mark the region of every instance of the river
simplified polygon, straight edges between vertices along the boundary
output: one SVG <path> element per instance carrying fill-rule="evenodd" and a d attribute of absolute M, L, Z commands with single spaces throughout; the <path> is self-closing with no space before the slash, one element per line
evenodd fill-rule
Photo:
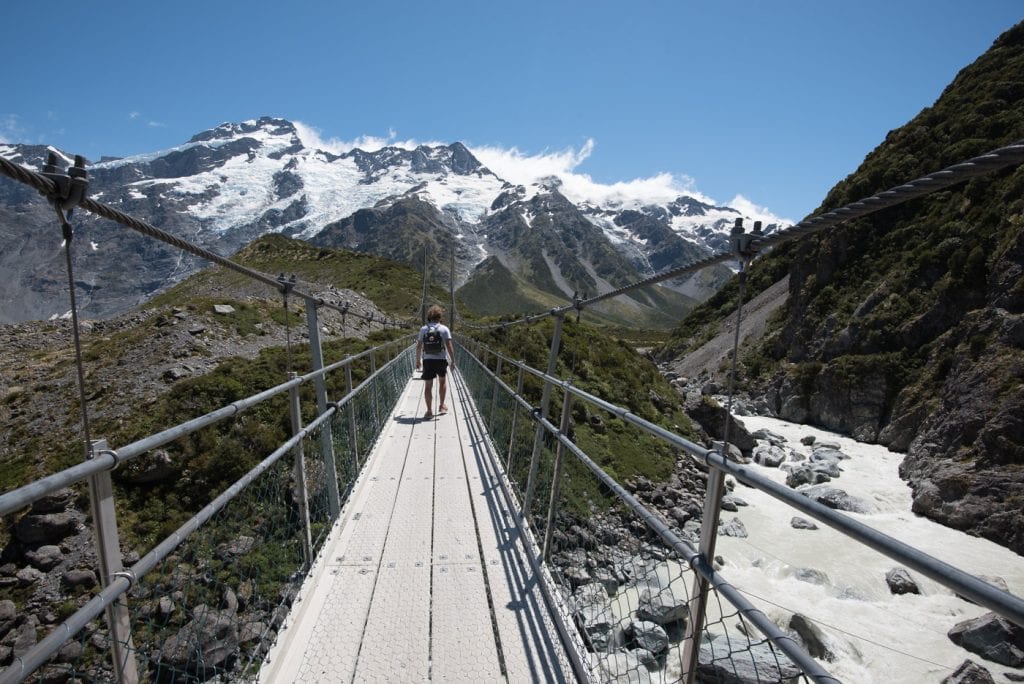
<path fill-rule="evenodd" d="M 824 664 L 832 674 L 848 684 L 939 683 L 968 658 L 988 669 L 996 682 L 1013 682 L 1005 673 L 1024 676 L 1024 671 L 989 662 L 951 643 L 946 633 L 958 623 L 989 611 L 955 596 L 953 592 L 911 570 L 910 574 L 920 588 L 921 594 L 892 595 L 884 576 L 899 563 L 850 540 L 820 522 L 816 530 L 794 529 L 789 522 L 798 512 L 760 491 L 737 483 L 734 494 L 748 504 L 735 513 L 723 512 L 723 522 L 737 516 L 748 530 L 748 538 L 719 536 L 717 555 L 724 557 L 723 575 L 759 608 L 782 625 L 792 613 L 799 612 L 819 625 L 836 660 Z M 868 503 L 872 510 L 864 514 L 848 514 L 880 531 L 972 574 L 1003 577 L 1011 594 L 1024 595 L 1024 558 L 996 544 L 953 530 L 911 513 L 911 491 L 897 473 L 903 456 L 876 445 L 867 445 L 827 431 L 764 417 L 742 417 L 742 421 L 751 432 L 764 428 L 787 439 L 786 446 L 809 454 L 810 448 L 799 443 L 808 434 L 820 441 L 834 442 L 849 459 L 841 462 L 842 473 L 831 484 Z M 796 579 L 796 569 L 810 568 L 827 574 L 828 581 L 820 585 Z M 783 483 L 786 473 L 782 469 L 751 465 L 759 473 Z"/>

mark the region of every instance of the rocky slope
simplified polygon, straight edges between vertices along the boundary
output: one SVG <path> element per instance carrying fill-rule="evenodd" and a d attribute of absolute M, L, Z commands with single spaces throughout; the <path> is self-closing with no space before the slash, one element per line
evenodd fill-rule
<path fill-rule="evenodd" d="M 811 423 L 907 452 L 902 472 L 915 492 L 914 511 L 1024 552 L 1024 516 L 1020 499 L 1024 484 L 1024 304 L 1024 167 L 1009 168 L 781 248 L 757 261 L 750 273 L 748 299 L 788 275 L 788 297 L 761 338 L 745 349 L 742 385 L 752 393 L 765 393 L 774 412 L 786 420 Z M 827 211 L 1024 138 L 1024 24 L 1002 35 L 989 51 L 959 74 L 934 105 L 888 136 L 854 173 L 832 190 L 819 211 Z M 733 283 L 687 320 L 662 355 L 667 361 L 696 348 L 735 312 L 736 288 Z"/>

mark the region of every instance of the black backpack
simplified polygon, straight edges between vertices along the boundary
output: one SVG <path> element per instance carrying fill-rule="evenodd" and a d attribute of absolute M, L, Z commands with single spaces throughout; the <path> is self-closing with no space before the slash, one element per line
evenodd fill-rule
<path fill-rule="evenodd" d="M 423 351 L 427 354 L 440 354 L 444 352 L 444 341 L 441 333 L 439 329 L 439 324 L 435 324 L 428 327 L 423 339 Z"/>

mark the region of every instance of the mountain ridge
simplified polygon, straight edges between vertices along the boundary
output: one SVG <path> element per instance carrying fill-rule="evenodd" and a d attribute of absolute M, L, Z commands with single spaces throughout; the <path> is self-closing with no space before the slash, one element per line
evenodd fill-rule
<path fill-rule="evenodd" d="M 504 264 L 514 270 L 531 263 L 532 274 L 546 281 L 546 291 L 568 300 L 575 289 L 592 292 L 607 283 L 617 287 L 692 254 L 706 254 L 720 246 L 739 210 L 713 206 L 683 195 L 661 206 L 634 201 L 573 202 L 562 191 L 559 177 L 549 177 L 528 185 L 516 185 L 495 175 L 461 141 L 445 145 L 386 146 L 371 152 L 357 148 L 336 152 L 308 146 L 298 125 L 281 118 L 264 117 L 243 122 L 226 123 L 196 134 L 185 144 L 168 150 L 118 159 L 106 158 L 88 167 L 91 197 L 227 257 L 262 234 L 273 232 L 326 244 L 325 229 L 351 220 L 383 235 L 370 246 L 335 241 L 331 246 L 365 249 L 421 267 L 423 259 L 413 243 L 433 243 L 432 272 L 447 274 L 451 247 L 456 251 L 457 285 L 468 280 L 474 268 L 492 254 L 517 256 Z M 201 261 L 143 241 L 120 227 L 87 215 L 78 216 L 76 233 L 88 239 L 89 249 L 74 252 L 75 270 L 88 293 L 83 306 L 87 316 L 101 317 L 129 309 L 203 266 Z M 60 266 L 52 257 L 56 239 L 40 197 L 4 182 L 0 188 L 0 239 L 20 245 L 48 235 L 48 242 L 20 249 L 16 258 L 0 257 L 0 266 L 13 276 L 0 292 L 0 322 L 45 318 L 67 310 Z M 382 208 L 413 199 L 432 206 L 437 215 L 417 230 L 383 224 L 392 219 Z M 686 295 L 673 306 L 677 313 L 710 294 L 729 274 L 722 268 L 716 278 L 690 279 L 666 286 Z M 523 221 L 517 233 L 544 232 L 543 254 L 526 254 L 508 243 L 505 233 L 517 211 Z M 31 168 L 40 168 L 49 147 L 2 144 L 0 154 Z M 406 250 L 383 239 L 388 234 L 406 235 Z M 134 287 L 123 271 L 146 274 L 140 285 Z M 550 225 L 552 211 L 566 224 Z"/>

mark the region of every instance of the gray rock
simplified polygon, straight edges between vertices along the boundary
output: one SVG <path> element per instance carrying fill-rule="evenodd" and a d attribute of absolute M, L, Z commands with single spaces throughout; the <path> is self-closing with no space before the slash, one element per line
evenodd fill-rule
<path fill-rule="evenodd" d="M 36 644 L 38 640 L 36 632 L 36 626 L 35 622 L 30 620 L 24 623 L 16 629 L 16 636 L 12 645 L 12 652 L 15 657 L 22 657 L 32 649 Z"/>
<path fill-rule="evenodd" d="M 798 580 L 817 585 L 828 585 L 830 581 L 827 574 L 821 571 L 810 568 L 799 568 L 794 571 L 794 578 Z"/>
<path fill-rule="evenodd" d="M 225 611 L 217 611 L 204 606 L 198 606 L 194 612 L 194 619 L 184 626 L 173 636 L 167 639 L 155 655 L 161 663 L 179 670 L 195 674 L 205 679 L 226 666 L 239 646 L 239 632 L 235 616 Z"/>
<path fill-rule="evenodd" d="M 27 567 L 19 570 L 16 574 L 17 582 L 19 586 L 29 586 L 42 580 L 45 576 L 43 572 L 33 567 Z"/>
<path fill-rule="evenodd" d="M 669 645 L 669 637 L 663 628 L 654 622 L 646 621 L 635 621 L 630 624 L 628 631 L 639 648 L 658 654 L 666 650 Z"/>
<path fill-rule="evenodd" d="M 76 533 L 79 528 L 78 520 L 71 512 L 65 511 L 60 513 L 31 514 L 24 516 L 15 526 L 15 532 L 18 539 L 27 545 L 34 545 L 58 542 Z"/>
<path fill-rule="evenodd" d="M 31 507 L 31 513 L 36 514 L 41 514 L 60 513 L 66 511 L 73 501 L 75 496 L 74 491 L 69 488 L 65 488 L 46 495 L 34 501 Z"/>
<path fill-rule="evenodd" d="M 215 304 L 213 308 L 215 313 L 220 314 L 229 314 L 234 313 L 235 309 L 230 305 L 219 304 Z"/>
<path fill-rule="evenodd" d="M 44 545 L 34 550 L 26 551 L 25 556 L 33 566 L 45 571 L 57 566 L 63 559 L 63 554 L 59 546 L 53 545 Z"/>
<path fill-rule="evenodd" d="M 885 579 L 892 594 L 896 595 L 911 594 L 921 594 L 920 589 L 907 570 L 902 567 L 896 567 L 886 573 Z"/>
<path fill-rule="evenodd" d="M 803 644 L 805 649 L 812 657 L 834 663 L 836 656 L 827 646 L 827 638 L 818 626 L 800 614 L 794 614 L 789 621 L 789 629 L 795 633 Z"/>
<path fill-rule="evenodd" d="M 90 569 L 71 569 L 66 572 L 63 577 L 63 581 L 68 585 L 72 587 L 81 587 L 90 588 L 97 585 L 98 581 L 95 572 Z"/>
<path fill-rule="evenodd" d="M 953 643 L 990 661 L 1017 668 L 1024 666 L 1024 629 L 1000 616 L 990 612 L 979 617 L 959 623 L 948 632 L 948 636 Z"/>
<path fill-rule="evenodd" d="M 806 435 L 800 439 L 800 443 L 806 446 L 810 446 L 814 444 L 817 438 L 813 435 Z"/>
<path fill-rule="evenodd" d="M 685 620 L 688 614 L 688 606 L 684 589 L 674 590 L 671 585 L 663 588 L 648 588 L 641 591 L 635 616 L 640 621 L 652 622 L 662 626 Z"/>
<path fill-rule="evenodd" d="M 952 674 L 942 680 L 940 684 L 994 684 L 994 680 L 988 670 L 968 659 L 963 662 Z"/>
<path fill-rule="evenodd" d="M 801 494 L 830 508 L 843 511 L 859 513 L 870 513 L 870 507 L 863 501 L 849 495 L 844 491 L 828 485 L 817 485 L 799 490 Z"/>
<path fill-rule="evenodd" d="M 792 488 L 797 488 L 806 485 L 815 485 L 825 483 L 831 481 L 831 475 L 816 468 L 811 463 L 804 463 L 796 467 L 787 467 L 789 472 L 786 478 L 786 485 Z"/>
<path fill-rule="evenodd" d="M 816 530 L 820 528 L 813 522 L 804 518 L 795 515 L 790 522 L 792 528 L 797 529 Z"/>
<path fill-rule="evenodd" d="M 782 447 L 773 445 L 759 445 L 753 449 L 752 457 L 755 462 L 766 467 L 777 467 L 786 460 L 787 453 Z"/>
<path fill-rule="evenodd" d="M 8 599 L 0 600 L 0 634 L 6 634 L 16 621 L 18 616 L 18 612 L 16 604 L 12 601 Z"/>
<path fill-rule="evenodd" d="M 233 541 L 222 545 L 218 546 L 216 553 L 217 558 L 223 560 L 228 560 L 245 555 L 251 551 L 255 544 L 254 537 L 242 535 Z"/>
<path fill-rule="evenodd" d="M 719 534 L 723 536 L 727 536 L 739 538 L 744 538 L 748 537 L 748 533 L 741 520 L 737 518 L 734 518 L 726 522 L 721 523 L 719 527 Z"/>
<path fill-rule="evenodd" d="M 703 641 L 700 647 L 698 671 L 698 681 L 710 681 L 719 684 L 751 684 L 767 682 L 790 682 L 801 674 L 800 669 L 783 653 L 777 649 L 773 651 L 766 643 L 753 644 L 747 649 L 732 652 L 729 640 L 722 637 Z"/>

